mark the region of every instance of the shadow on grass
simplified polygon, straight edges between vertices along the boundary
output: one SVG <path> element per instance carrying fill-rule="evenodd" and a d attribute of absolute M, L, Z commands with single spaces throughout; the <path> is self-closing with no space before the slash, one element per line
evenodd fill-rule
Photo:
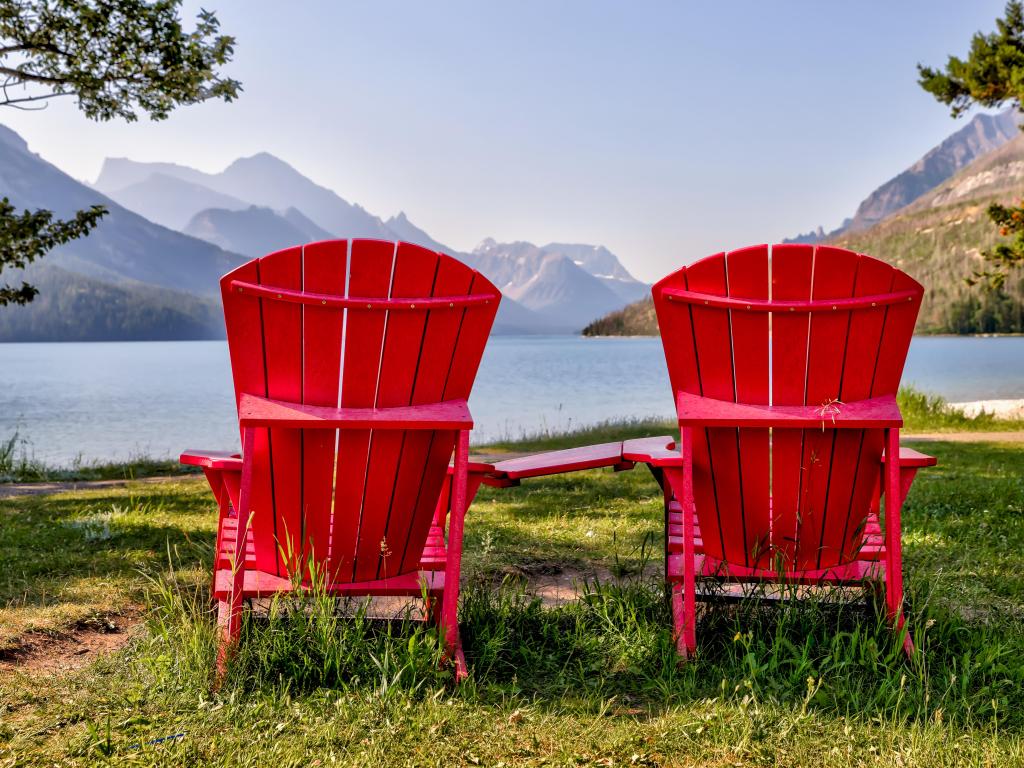
<path fill-rule="evenodd" d="M 344 691 L 408 701 L 444 693 L 488 705 L 524 700 L 552 713 L 568 704 L 600 715 L 613 699 L 636 717 L 648 717 L 684 704 L 714 699 L 748 707 L 761 703 L 841 717 L 848 714 L 885 723 L 943 722 L 1024 731 L 1024 634 L 1019 618 L 996 603 L 984 613 L 965 611 L 957 585 L 1002 585 L 999 598 L 1018 608 L 1022 603 L 1018 573 L 1024 572 L 1024 535 L 1018 522 L 1024 487 L 1024 451 L 1010 447 L 936 443 L 928 446 L 942 461 L 939 469 L 922 471 L 905 510 L 910 624 L 920 652 L 909 662 L 882 617 L 860 604 L 805 600 L 774 604 L 714 605 L 701 615 L 698 658 L 678 665 L 664 592 L 659 583 L 630 578 L 591 587 L 579 602 L 548 610 L 510 584 L 496 590 L 486 578 L 465 590 L 459 617 L 471 678 L 457 690 L 441 664 L 437 631 L 416 622 L 384 622 L 339 616 L 332 600 L 313 593 L 296 604 L 282 599 L 265 617 L 247 614 L 239 654 L 221 696 L 227 701 L 260 701 Z M 146 489 L 109 541 L 87 541 L 81 529 L 63 525 L 126 502 L 126 492 L 25 501 L 3 507 L 4 524 L 14 517 L 15 543 L 44 561 L 26 580 L 54 579 L 77 570 L 91 556 L 93 572 L 122 575 L 139 566 L 154 574 L 146 586 L 151 612 L 148 635 L 126 653 L 125 661 L 105 684 L 129 692 L 161 691 L 162 707 L 208 695 L 215 650 L 213 619 L 206 582 L 214 520 L 213 506 L 198 483 L 176 489 Z M 480 547 L 488 530 L 500 530 L 494 556 L 511 562 L 541 551 L 589 562 L 609 557 L 608 537 L 575 535 L 579 526 L 621 525 L 637 532 L 660 528 L 660 501 L 650 477 L 637 471 L 623 475 L 593 473 L 482 493 L 479 513 L 471 513 L 469 546 Z M 166 568 L 168 542 L 187 554 L 187 569 Z M 551 538 L 571 535 L 572 548 Z M 976 593 L 973 607 L 983 606 L 985 594 Z M 40 532 L 40 522 L 60 533 Z"/>

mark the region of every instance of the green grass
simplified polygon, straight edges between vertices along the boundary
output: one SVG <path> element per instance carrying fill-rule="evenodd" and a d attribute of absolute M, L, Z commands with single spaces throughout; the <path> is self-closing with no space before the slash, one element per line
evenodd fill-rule
<path fill-rule="evenodd" d="M 940 396 L 932 395 L 910 387 L 904 387 L 899 390 L 898 401 L 905 423 L 905 430 L 912 432 L 951 431 L 1011 431 L 1024 430 L 1024 419 L 1016 418 L 998 418 L 992 413 L 982 412 L 975 416 L 967 416 L 962 410 L 952 406 Z"/>
<path fill-rule="evenodd" d="M 12 435 L 0 442 L 0 482 L 43 482 L 113 480 L 162 476 L 172 474 L 198 474 L 198 468 L 184 467 L 173 459 L 156 459 L 140 456 L 125 462 L 100 462 L 78 459 L 65 466 L 54 466 L 36 458 L 31 452 L 29 442 L 16 431 Z"/>
<path fill-rule="evenodd" d="M 240 653 L 222 690 L 212 694 L 213 620 L 207 602 L 214 527 L 213 502 L 199 478 L 0 501 L 0 622 L 8 648 L 31 630 L 54 632 L 141 606 L 147 621 L 126 649 L 67 676 L 5 672 L 0 677 L 0 765 L 97 764 L 328 765 L 334 763 L 362 765 L 1005 765 L 1024 764 L 1024 456 L 1019 445 L 928 443 L 941 465 L 921 473 L 903 512 L 911 626 L 922 652 L 908 664 L 881 619 L 859 602 L 842 600 L 715 606 L 700 620 L 698 659 L 677 667 L 660 584 L 661 493 L 645 471 L 598 471 L 482 491 L 467 520 L 464 598 L 459 612 L 471 679 L 459 688 L 439 665 L 437 635 L 416 622 L 341 617 L 323 596 L 275 603 L 268 612 L 247 618 Z M 521 574 L 551 574 L 561 568 L 602 579 L 578 602 L 548 610 L 522 591 Z M 561 447 L 554 441 L 533 443 L 530 449 Z"/>

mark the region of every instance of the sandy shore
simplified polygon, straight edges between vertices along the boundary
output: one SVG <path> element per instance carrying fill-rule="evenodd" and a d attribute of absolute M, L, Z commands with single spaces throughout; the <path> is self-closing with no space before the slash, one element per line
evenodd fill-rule
<path fill-rule="evenodd" d="M 962 410 L 969 416 L 976 416 L 983 410 L 987 413 L 993 414 L 999 418 L 1024 418 L 1024 399 L 994 399 L 992 400 L 985 400 L 951 403 L 953 407 Z"/>

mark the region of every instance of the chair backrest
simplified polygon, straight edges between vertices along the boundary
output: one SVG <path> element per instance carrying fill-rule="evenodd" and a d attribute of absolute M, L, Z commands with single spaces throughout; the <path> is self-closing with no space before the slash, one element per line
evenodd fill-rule
<path fill-rule="evenodd" d="M 246 393 L 290 402 L 339 408 L 396 407 L 468 399 L 501 295 L 486 278 L 453 258 L 412 244 L 367 240 L 335 240 L 289 248 L 246 263 L 222 278 L 221 285 L 236 400 Z M 364 581 L 416 571 L 453 449 L 455 431 L 258 429 L 255 440 L 253 501 L 251 525 L 258 569 L 292 577 L 299 563 L 315 561 L 333 583 Z"/>
<path fill-rule="evenodd" d="M 694 492 L 704 551 L 733 565 L 810 571 L 848 562 L 856 557 L 865 520 L 877 494 L 884 434 L 882 430 L 829 429 L 829 412 L 845 403 L 897 392 L 923 293 L 922 287 L 905 273 L 869 256 L 834 247 L 793 244 L 755 247 L 709 256 L 664 278 L 652 288 L 672 389 L 737 403 L 822 406 L 822 426 L 814 429 L 716 428 L 694 430 Z"/>

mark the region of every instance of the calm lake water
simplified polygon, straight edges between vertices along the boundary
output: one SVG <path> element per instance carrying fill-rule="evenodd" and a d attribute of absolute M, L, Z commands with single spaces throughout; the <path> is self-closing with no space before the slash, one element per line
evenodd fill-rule
<path fill-rule="evenodd" d="M 133 455 L 173 456 L 188 447 L 229 449 L 238 446 L 238 440 L 226 344 L 222 342 L 126 342 L 94 343 L 0 344 L 0 439 L 17 431 L 28 440 L 27 449 L 41 460 L 63 464 L 80 457 L 85 461 L 128 458 Z M 671 416 L 672 403 L 659 339 L 586 339 L 566 336 L 532 337 L 492 337 L 487 349 L 470 403 L 476 424 L 473 442 L 572 428 L 611 419 Z M 955 401 L 1024 398 L 1024 338 L 975 338 L 921 337 L 914 339 L 903 381 Z"/>

